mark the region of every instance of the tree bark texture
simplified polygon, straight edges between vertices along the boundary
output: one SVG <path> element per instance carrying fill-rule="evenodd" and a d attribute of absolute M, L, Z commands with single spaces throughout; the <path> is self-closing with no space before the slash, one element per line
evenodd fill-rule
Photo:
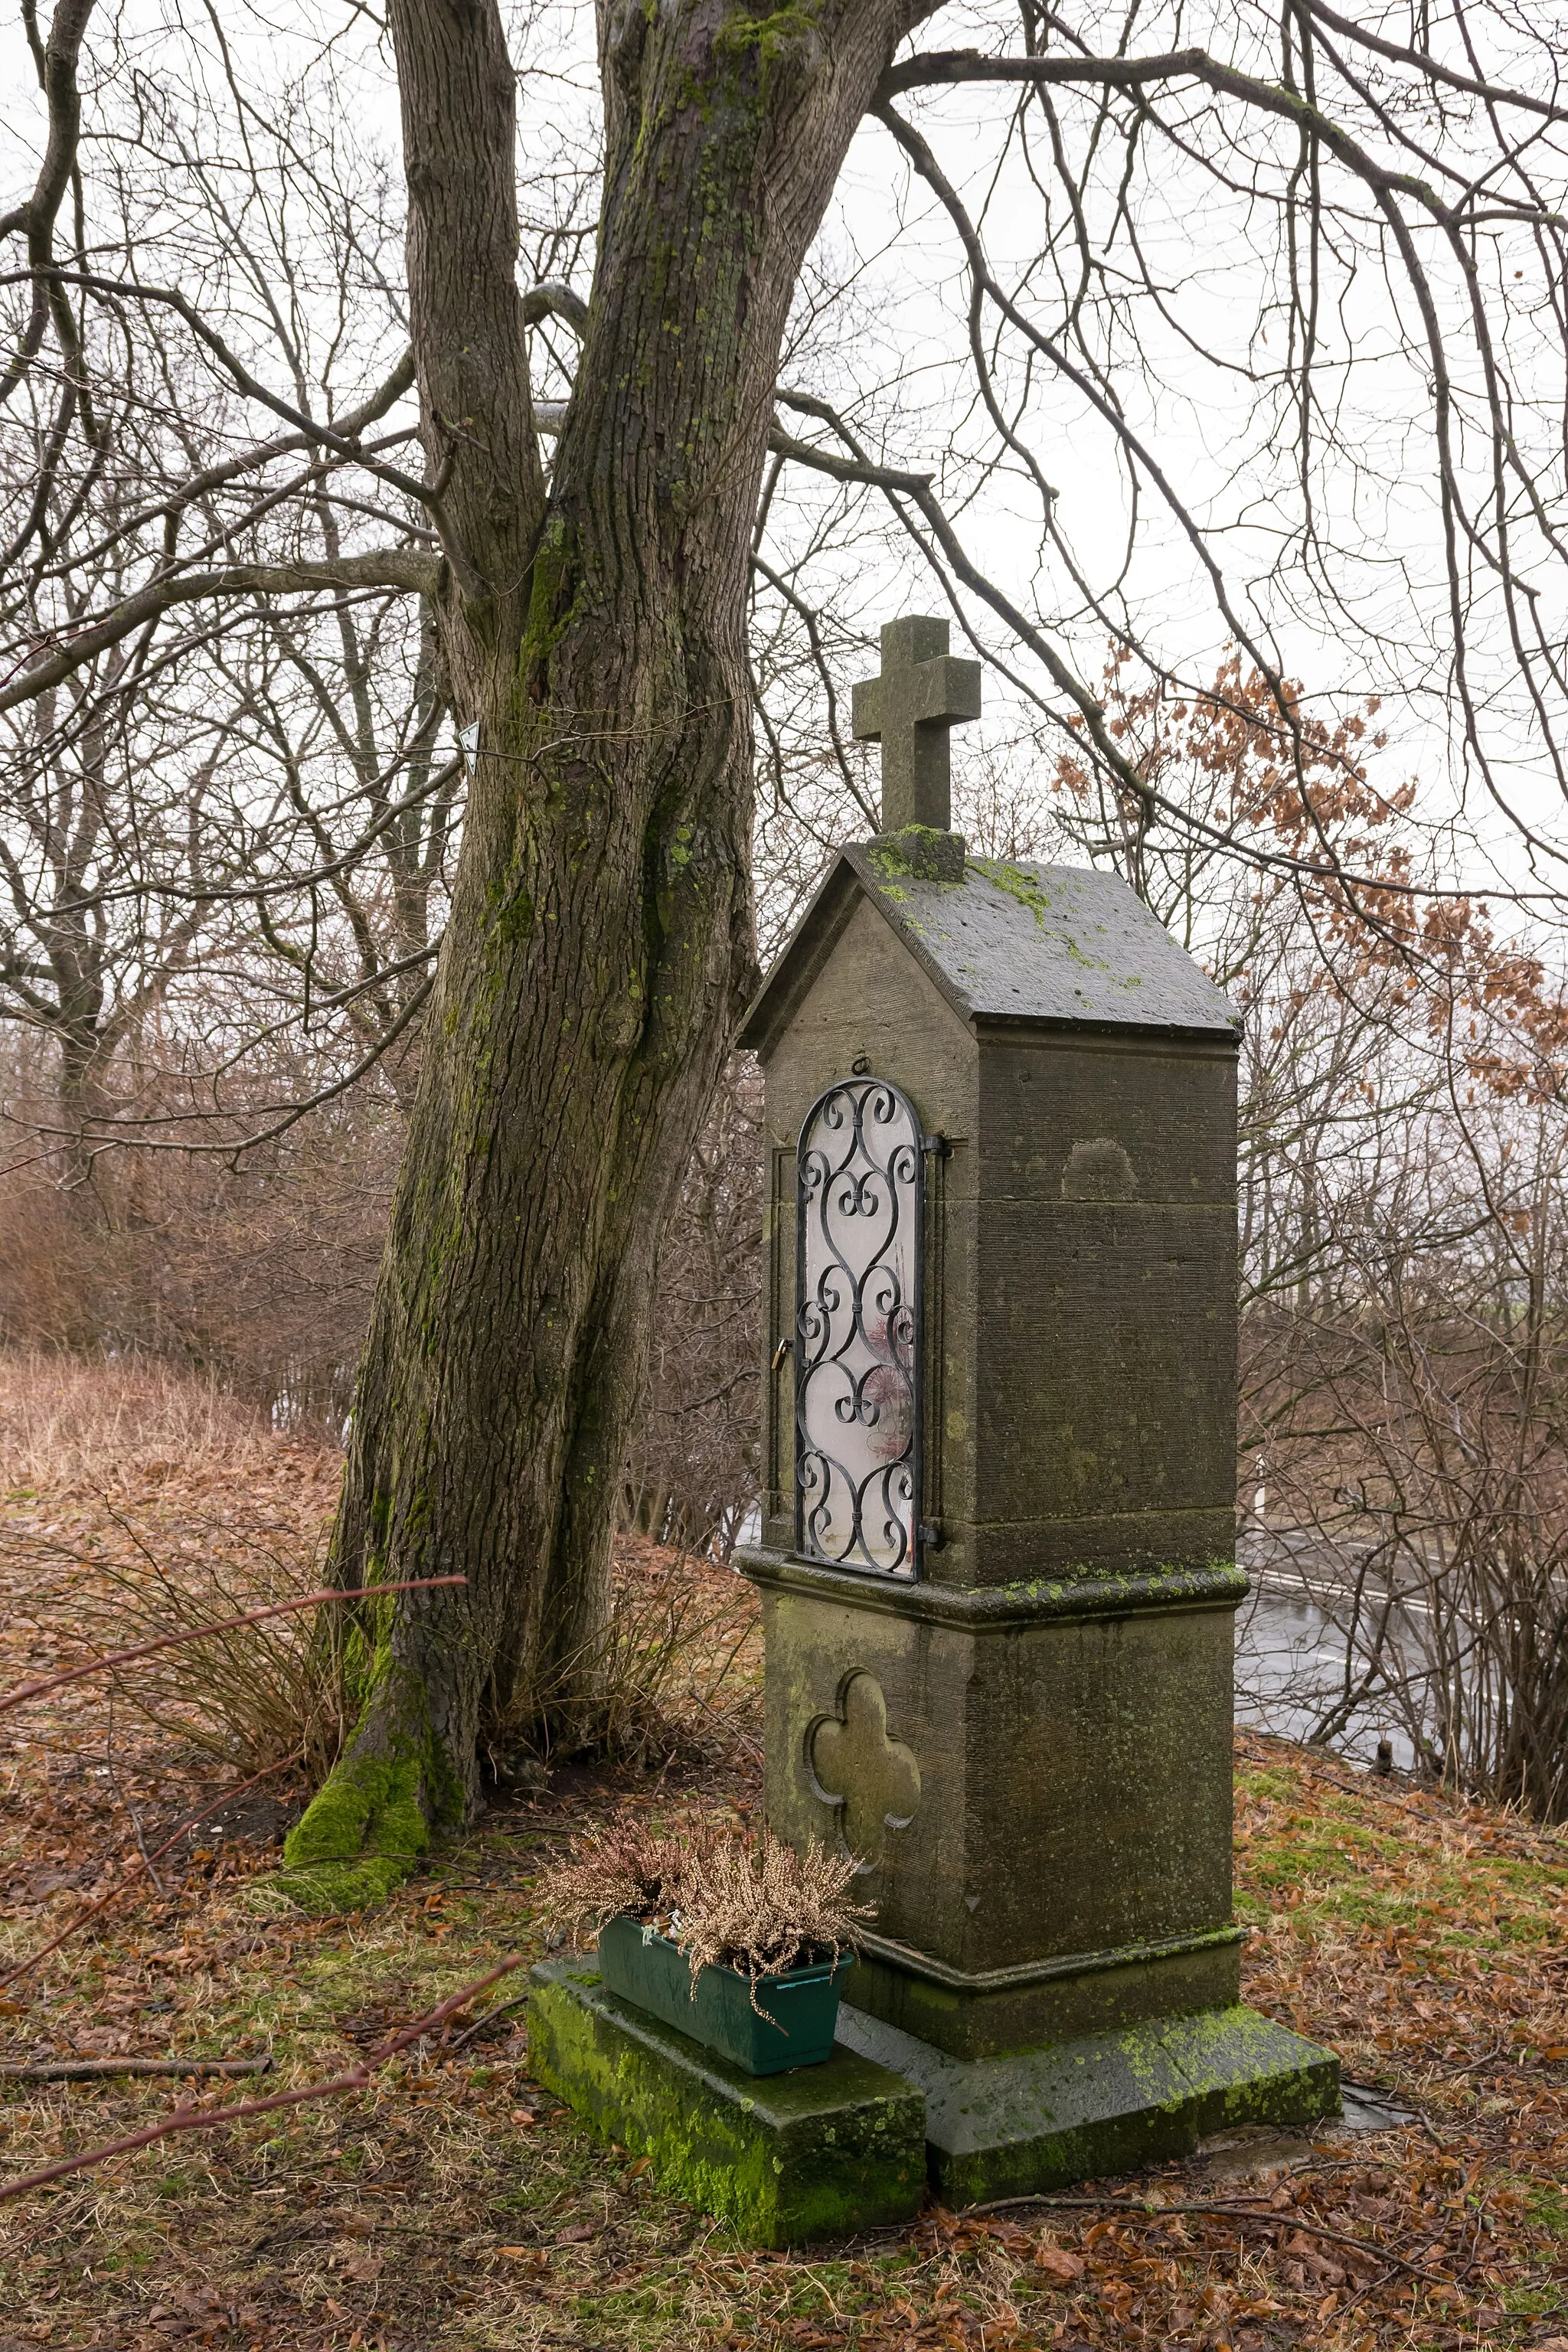
<path fill-rule="evenodd" d="M 598 0 L 607 163 L 596 268 L 576 379 L 546 485 L 532 426 L 515 259 L 512 81 L 494 0 L 392 0 L 410 205 L 410 299 L 429 476 L 440 485 L 447 564 L 438 621 L 454 709 L 480 729 L 454 901 L 424 1045 L 420 1084 L 357 1397 L 333 1560 L 342 1585 L 462 1572 L 464 1589 L 412 1595 L 359 1630 L 368 1699 L 354 1746 L 292 1838 L 290 1885 L 321 1906 L 377 1893 L 441 1818 L 459 1816 L 476 1791 L 480 1725 L 578 1710 L 605 1615 L 616 1496 L 646 1358 L 655 1257 L 668 1211 L 755 972 L 749 865 L 752 775 L 745 625 L 748 550 L 792 290 L 857 124 L 920 0 L 812 0 L 756 17 L 722 0 Z"/>

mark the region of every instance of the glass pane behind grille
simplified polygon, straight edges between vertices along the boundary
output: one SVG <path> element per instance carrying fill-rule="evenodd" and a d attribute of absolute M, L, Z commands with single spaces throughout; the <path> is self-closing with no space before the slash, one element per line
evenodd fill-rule
<path fill-rule="evenodd" d="M 802 1126 L 797 1158 L 799 1235 L 795 1356 L 796 1549 L 803 1556 L 857 1570 L 909 1577 L 915 1573 L 919 1490 L 919 1314 L 922 1163 L 920 1123 L 909 1100 L 889 1083 L 868 1076 L 843 1081 L 821 1096 Z"/>

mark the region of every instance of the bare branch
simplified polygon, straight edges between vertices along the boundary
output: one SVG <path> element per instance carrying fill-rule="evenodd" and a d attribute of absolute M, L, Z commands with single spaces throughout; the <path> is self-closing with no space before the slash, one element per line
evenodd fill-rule
<path fill-rule="evenodd" d="M 43 53 L 39 76 L 46 98 L 48 127 L 45 152 L 31 197 L 0 219 L 0 237 L 26 232 L 29 257 L 35 270 L 45 269 L 52 259 L 54 224 L 75 167 L 79 131 L 80 106 L 78 74 L 80 50 L 95 0 L 57 0 Z M 40 347 L 49 301 L 43 279 L 36 278 L 32 312 L 16 359 L 0 380 L 0 404 L 7 401 Z"/>
<path fill-rule="evenodd" d="M 126 1665 L 176 1646 L 309 1609 L 375 1597 L 382 1594 L 463 1584 L 467 1580 L 458 1574 L 397 1583 L 323 1589 L 295 1599 L 121 1649 L 54 1675 L 17 1686 L 0 1696 L 0 1715 L 77 1682 L 104 1673 L 116 1673 Z"/>
<path fill-rule="evenodd" d="M 171 2111 L 157 2124 L 100 2147 L 77 2153 L 29 2175 L 0 2184 L 0 2201 L 24 2195 L 60 2179 L 184 2132 L 226 2128 L 239 2121 L 367 2088 L 376 2073 L 395 2056 L 448 2021 L 483 1991 L 523 1965 L 522 1956 L 512 1956 L 377 2046 L 360 2064 L 330 2079 L 263 2098 L 204 2108 L 181 2105 Z"/>
<path fill-rule="evenodd" d="M 1299 92 L 1239 71 L 1195 47 L 1147 58 L 988 57 L 973 51 L 929 52 L 890 68 L 879 83 L 871 111 L 875 111 L 909 89 L 994 82 L 1039 87 L 1085 85 L 1136 92 L 1158 84 L 1190 79 L 1309 131 L 1374 191 L 1405 193 L 1445 223 L 1462 215 L 1445 205 L 1428 181 L 1380 165 L 1341 124 Z M 1500 203 L 1497 209 L 1523 222 L 1543 217 L 1558 227 L 1568 227 L 1568 216 L 1520 204 Z"/>
<path fill-rule="evenodd" d="M 1346 18 L 1323 4 L 1325 0 L 1304 0 L 1310 17 L 1328 26 L 1362 47 L 1388 60 L 1414 68 L 1433 83 L 1486 100 L 1487 103 L 1516 107 L 1551 123 L 1568 123 L 1568 111 L 1522 91 L 1462 73 L 1434 58 L 1430 52 L 1394 42 L 1366 26 Z"/>
<path fill-rule="evenodd" d="M 580 335 L 585 331 L 588 322 L 588 304 L 563 281 L 540 281 L 522 297 L 522 317 L 526 324 L 536 324 L 551 315 L 559 316 Z"/>
<path fill-rule="evenodd" d="M 38 698 L 57 687 L 89 660 L 179 604 L 244 593 L 309 593 L 316 590 L 383 588 L 417 594 L 433 594 L 439 581 L 439 559 L 412 549 L 388 549 L 330 562 L 237 565 L 205 572 L 177 575 L 150 583 L 98 621 L 85 625 L 79 633 L 0 688 L 0 713 Z"/>

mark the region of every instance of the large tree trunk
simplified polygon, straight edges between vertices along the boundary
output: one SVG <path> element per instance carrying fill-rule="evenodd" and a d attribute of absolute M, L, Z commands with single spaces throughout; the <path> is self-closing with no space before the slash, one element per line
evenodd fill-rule
<path fill-rule="evenodd" d="M 291 1886 L 325 1906 L 374 1895 L 475 1792 L 480 1721 L 584 1703 L 585 1667 L 606 1611 L 613 1511 L 646 1356 L 654 1258 L 667 1213 L 752 978 L 751 722 L 744 631 L 749 541 L 789 299 L 852 133 L 901 32 L 931 9 L 920 0 L 812 0 L 756 18 L 721 0 L 599 0 L 608 158 L 597 265 L 577 377 L 546 491 L 531 425 L 514 260 L 511 85 L 494 0 L 392 0 L 409 186 L 411 300 L 427 455 L 444 489 L 450 578 L 440 617 L 455 709 L 480 725 L 463 849 L 404 1167 L 361 1380 L 333 1558 L 342 1584 L 463 1573 L 466 1587 L 365 1607 L 362 1664 L 369 1696 L 355 1744 L 290 1840 Z"/>

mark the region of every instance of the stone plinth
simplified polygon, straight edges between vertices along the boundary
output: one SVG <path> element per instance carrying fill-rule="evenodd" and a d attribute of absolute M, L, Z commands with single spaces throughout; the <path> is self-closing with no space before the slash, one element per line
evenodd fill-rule
<path fill-rule="evenodd" d="M 1237 2001 L 1240 1933 L 1231 1919 L 1232 1616 L 1245 1582 L 1234 1568 L 1068 1580 L 1030 1589 L 967 1591 L 844 1574 L 750 1549 L 739 1557 L 763 1592 L 766 1644 L 766 1783 L 769 1822 L 792 1843 L 847 1846 L 865 1864 L 858 1892 L 877 1909 L 846 2000 L 959 2057 L 972 2058 Z"/>
<path fill-rule="evenodd" d="M 1129 2171 L 1190 2154 L 1204 2137 L 1244 2125 L 1308 2124 L 1338 2108 L 1338 2063 L 1331 2055 L 1256 2012 L 1238 2006 L 1059 2041 L 1040 2048 L 965 2062 L 875 2018 L 845 2011 L 840 2035 L 846 2045 L 904 2076 L 926 2094 L 929 2179 L 941 2201 L 954 2207 L 1064 2187 L 1083 2179 Z"/>
<path fill-rule="evenodd" d="M 919 2087 L 858 2052 L 840 2046 L 825 2063 L 761 2079 L 748 2074 L 603 1989 L 591 1961 L 542 1962 L 531 1970 L 529 2017 L 530 2070 L 607 2138 L 648 2158 L 658 2186 L 699 2210 L 722 2216 L 752 2244 L 780 2247 L 909 2220 L 921 2208 L 926 2180 L 924 2097 Z"/>

